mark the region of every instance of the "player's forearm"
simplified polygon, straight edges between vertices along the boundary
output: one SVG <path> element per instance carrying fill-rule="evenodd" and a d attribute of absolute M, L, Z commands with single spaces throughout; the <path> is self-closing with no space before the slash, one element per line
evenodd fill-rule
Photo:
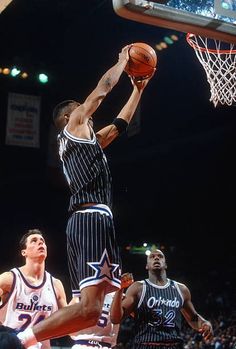
<path fill-rule="evenodd" d="M 132 93 L 129 99 L 118 115 L 117 118 L 121 118 L 127 122 L 129 124 L 136 110 L 140 100 L 143 91 L 138 91 L 138 89 L 136 88 L 134 88 Z"/>
<path fill-rule="evenodd" d="M 98 84 L 98 86 L 103 92 L 105 94 L 109 93 L 118 82 L 126 66 L 127 62 L 127 60 L 125 59 L 120 62 L 118 62 L 105 73 L 100 80 Z"/>
<path fill-rule="evenodd" d="M 202 328 L 203 324 L 204 324 L 207 322 L 209 322 L 200 315 L 199 314 L 195 314 L 192 318 L 188 320 L 189 325 L 194 329 L 197 331 Z"/>
<path fill-rule="evenodd" d="M 123 317 L 124 313 L 122 306 L 123 290 L 121 289 L 116 292 L 112 302 L 110 310 L 110 314 L 111 322 L 114 324 L 119 324 L 121 321 Z"/>

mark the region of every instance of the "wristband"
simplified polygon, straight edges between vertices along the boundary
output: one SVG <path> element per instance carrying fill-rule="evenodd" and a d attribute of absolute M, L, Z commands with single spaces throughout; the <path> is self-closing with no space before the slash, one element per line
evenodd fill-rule
<path fill-rule="evenodd" d="M 120 134 L 126 131 L 128 126 L 128 122 L 125 120 L 121 118 L 115 118 L 112 123 L 112 124 L 116 126 L 117 129 L 119 134 Z"/>

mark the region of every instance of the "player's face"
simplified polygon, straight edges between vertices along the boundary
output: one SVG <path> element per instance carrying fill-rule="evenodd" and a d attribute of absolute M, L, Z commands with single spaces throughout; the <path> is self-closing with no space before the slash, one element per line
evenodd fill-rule
<path fill-rule="evenodd" d="M 149 270 L 153 270 L 158 269 L 156 270 L 166 269 L 166 262 L 164 254 L 159 250 L 158 250 L 151 252 L 151 253 L 147 258 L 147 269 Z"/>
<path fill-rule="evenodd" d="M 26 242 L 26 247 L 23 251 L 22 249 L 22 255 L 31 259 L 40 258 L 38 257 L 45 259 L 47 256 L 47 247 L 44 238 L 39 234 L 33 234 L 29 236 L 28 235 Z"/>
<path fill-rule="evenodd" d="M 78 102 L 74 102 L 69 104 L 64 114 L 63 114 L 57 119 L 55 123 L 56 127 L 60 130 L 64 129 L 68 122 L 70 118 L 70 116 L 75 109 L 79 106 L 80 106 L 80 103 Z"/>

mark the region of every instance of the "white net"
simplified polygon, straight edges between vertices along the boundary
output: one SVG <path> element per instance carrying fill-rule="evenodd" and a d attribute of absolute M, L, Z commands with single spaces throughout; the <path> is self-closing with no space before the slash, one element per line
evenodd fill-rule
<path fill-rule="evenodd" d="M 236 45 L 234 44 L 222 42 L 218 40 L 205 38 L 192 34 L 187 34 L 187 41 L 194 50 L 207 75 L 207 80 L 210 86 L 210 95 L 211 93 L 210 101 L 214 104 L 215 108 L 219 104 L 226 105 L 231 105 L 236 104 Z"/>

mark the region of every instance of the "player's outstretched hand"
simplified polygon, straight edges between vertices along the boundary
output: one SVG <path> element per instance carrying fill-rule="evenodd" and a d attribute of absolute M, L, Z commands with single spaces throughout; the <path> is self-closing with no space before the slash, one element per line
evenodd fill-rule
<path fill-rule="evenodd" d="M 126 46 L 122 48 L 121 52 L 119 54 L 119 58 L 118 62 L 121 63 L 124 61 L 126 61 L 126 63 L 128 62 L 129 58 L 129 50 L 131 46 L 132 45 L 126 45 Z"/>
<path fill-rule="evenodd" d="M 135 77 L 129 76 L 129 78 L 130 78 L 133 85 L 137 87 L 139 91 L 143 90 L 154 75 L 156 71 L 156 68 L 154 68 L 152 74 L 148 75 L 149 76 L 139 77 Z"/>
<path fill-rule="evenodd" d="M 199 331 L 202 335 L 205 341 L 208 341 L 212 339 L 213 337 L 213 329 L 211 323 L 209 321 L 205 321 L 207 322 L 204 322 L 202 326 L 199 330 Z"/>

